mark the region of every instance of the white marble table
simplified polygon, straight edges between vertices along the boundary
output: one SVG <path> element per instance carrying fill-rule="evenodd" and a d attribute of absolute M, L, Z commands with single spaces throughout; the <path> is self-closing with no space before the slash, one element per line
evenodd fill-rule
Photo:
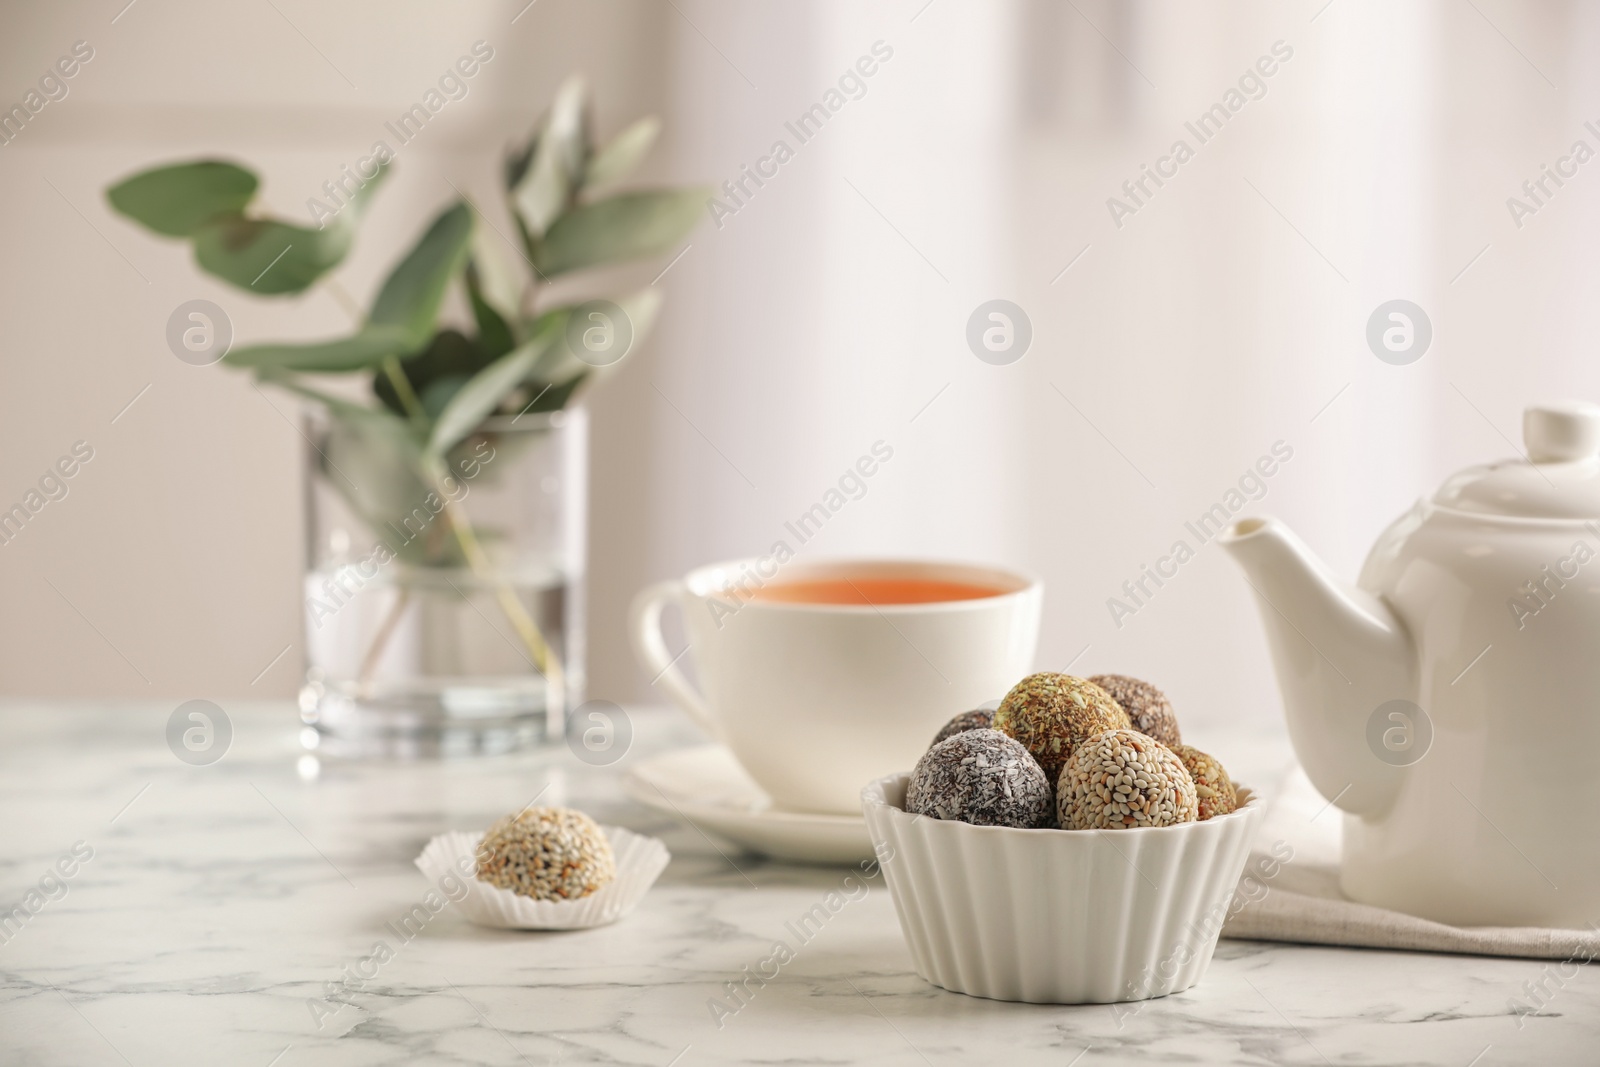
<path fill-rule="evenodd" d="M 0 930 L 0 1064 L 267 1067 L 328 1065 L 765 1064 L 1106 1064 L 1110 1063 L 1477 1064 L 1600 1062 L 1600 974 L 1587 967 L 1555 983 L 1545 1013 L 1518 1026 L 1507 1001 L 1544 977 L 1547 964 L 1224 941 L 1203 984 L 1121 1018 L 1108 1006 L 1065 1008 L 992 1003 L 942 991 L 916 978 L 882 882 L 845 908 L 739 1013 L 716 1024 L 707 1001 L 768 951 L 785 924 L 842 884 L 846 871 L 778 865 L 717 848 L 699 832 L 625 800 L 614 769 L 587 768 L 563 748 L 473 763 L 315 766 L 302 759 L 289 707 L 230 707 L 236 737 L 221 763 L 191 768 L 167 751 L 163 730 L 170 709 L 12 704 L 0 709 L 0 902 L 22 901 L 32 888 L 38 914 Z M 430 835 L 447 828 L 472 829 L 525 804 L 548 785 L 544 800 L 581 806 L 602 819 L 663 837 L 675 858 L 639 911 L 617 926 L 568 934 L 509 934 L 471 927 L 446 907 L 407 943 L 385 928 L 421 901 L 429 887 L 410 862 Z M 696 738 L 674 714 L 637 713 L 634 749 L 620 764 Z M 355 977 L 332 1016 L 311 1007 L 383 938 L 400 946 L 367 982 Z M 1285 751 L 1258 741 L 1248 759 L 1260 774 Z M 45 877 L 60 858 L 71 878 Z"/>

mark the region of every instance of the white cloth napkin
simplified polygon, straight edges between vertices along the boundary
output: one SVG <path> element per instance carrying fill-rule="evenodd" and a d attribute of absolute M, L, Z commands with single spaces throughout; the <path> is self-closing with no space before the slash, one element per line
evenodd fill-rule
<path fill-rule="evenodd" d="M 1221 934 L 1231 938 L 1511 957 L 1590 960 L 1600 957 L 1600 931 L 1528 927 L 1455 927 L 1348 900 L 1338 891 L 1342 815 L 1318 794 L 1301 768 L 1296 766 L 1270 801 L 1235 901 L 1235 910 Z"/>

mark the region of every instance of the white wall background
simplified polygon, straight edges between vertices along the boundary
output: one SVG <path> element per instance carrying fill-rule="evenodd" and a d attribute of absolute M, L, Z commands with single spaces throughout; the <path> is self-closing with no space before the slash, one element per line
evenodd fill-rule
<path fill-rule="evenodd" d="M 311 335 L 343 327 L 327 297 L 252 307 L 195 274 L 181 253 L 109 215 L 99 190 L 147 162 L 202 152 L 239 155 L 263 170 L 268 201 L 289 212 L 480 36 L 499 51 L 470 97 L 433 122 L 383 194 L 342 279 L 363 297 L 453 181 L 489 200 L 501 143 L 524 130 L 569 68 L 597 83 L 602 131 L 644 110 L 662 110 L 671 134 L 653 177 L 721 183 L 757 157 L 878 39 L 894 57 L 737 215 L 702 227 L 666 280 L 670 305 L 655 339 L 594 403 L 591 674 L 593 695 L 634 699 L 647 688 L 626 651 L 621 616 L 633 588 L 714 558 L 762 552 L 878 438 L 896 455 L 805 553 L 976 557 L 1039 572 L 1049 583 L 1040 665 L 1135 672 L 1165 685 L 1190 719 L 1271 721 L 1277 702 L 1248 589 L 1210 546 L 1119 629 L 1104 604 L 1279 439 L 1295 450 L 1256 509 L 1282 515 L 1337 568 L 1353 575 L 1379 528 L 1456 466 L 1509 453 L 1523 403 L 1555 396 L 1600 396 L 1592 326 L 1600 162 L 1590 164 L 1519 230 L 1504 201 L 1588 131 L 1600 24 L 1579 4 L 1329 3 L 908 2 L 753 4 L 716 0 L 470 4 L 213 5 L 141 0 L 113 23 L 120 1 L 0 11 L 0 100 L 10 100 L 77 38 L 98 51 L 63 100 L 0 153 L 0 297 L 8 330 L 0 405 L 0 500 L 10 502 L 74 439 L 92 440 L 98 457 L 0 556 L 0 690 L 31 695 L 221 697 L 292 694 L 298 668 L 296 435 L 240 377 L 177 363 L 161 339 L 170 308 L 198 294 L 229 304 L 240 336 Z M 1279 39 L 1295 50 L 1256 99 L 1119 230 L 1104 202 L 1157 156 Z M 1433 349 L 1408 368 L 1380 364 L 1363 341 L 1370 311 L 1396 296 L 1418 302 L 1433 318 Z M 1026 358 L 1002 368 L 977 361 L 962 336 L 973 307 L 999 296 L 1023 306 L 1035 333 Z M 149 382 L 151 390 L 113 426 L 108 420 Z M 250 682 L 285 644 L 292 653 Z"/>

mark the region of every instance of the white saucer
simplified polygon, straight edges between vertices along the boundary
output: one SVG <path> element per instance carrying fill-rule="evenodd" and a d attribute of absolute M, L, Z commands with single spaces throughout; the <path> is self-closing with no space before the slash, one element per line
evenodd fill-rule
<path fill-rule="evenodd" d="M 702 830 L 716 833 L 743 847 L 777 859 L 816 864 L 853 864 L 874 856 L 863 815 L 827 815 L 778 810 L 724 746 L 713 744 L 670 752 L 639 763 L 623 779 L 630 795 L 643 804 L 683 819 Z"/>

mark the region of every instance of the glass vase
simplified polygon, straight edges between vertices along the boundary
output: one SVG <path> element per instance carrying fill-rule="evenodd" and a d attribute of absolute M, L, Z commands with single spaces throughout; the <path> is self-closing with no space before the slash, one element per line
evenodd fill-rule
<path fill-rule="evenodd" d="M 398 422 L 358 409 L 313 409 L 307 412 L 305 457 L 307 563 L 304 589 L 307 675 L 300 697 L 304 745 L 337 756 L 406 758 L 500 753 L 562 737 L 567 712 L 583 700 L 583 586 L 586 542 L 587 424 L 582 410 L 490 419 L 437 463 L 428 463 Z"/>

